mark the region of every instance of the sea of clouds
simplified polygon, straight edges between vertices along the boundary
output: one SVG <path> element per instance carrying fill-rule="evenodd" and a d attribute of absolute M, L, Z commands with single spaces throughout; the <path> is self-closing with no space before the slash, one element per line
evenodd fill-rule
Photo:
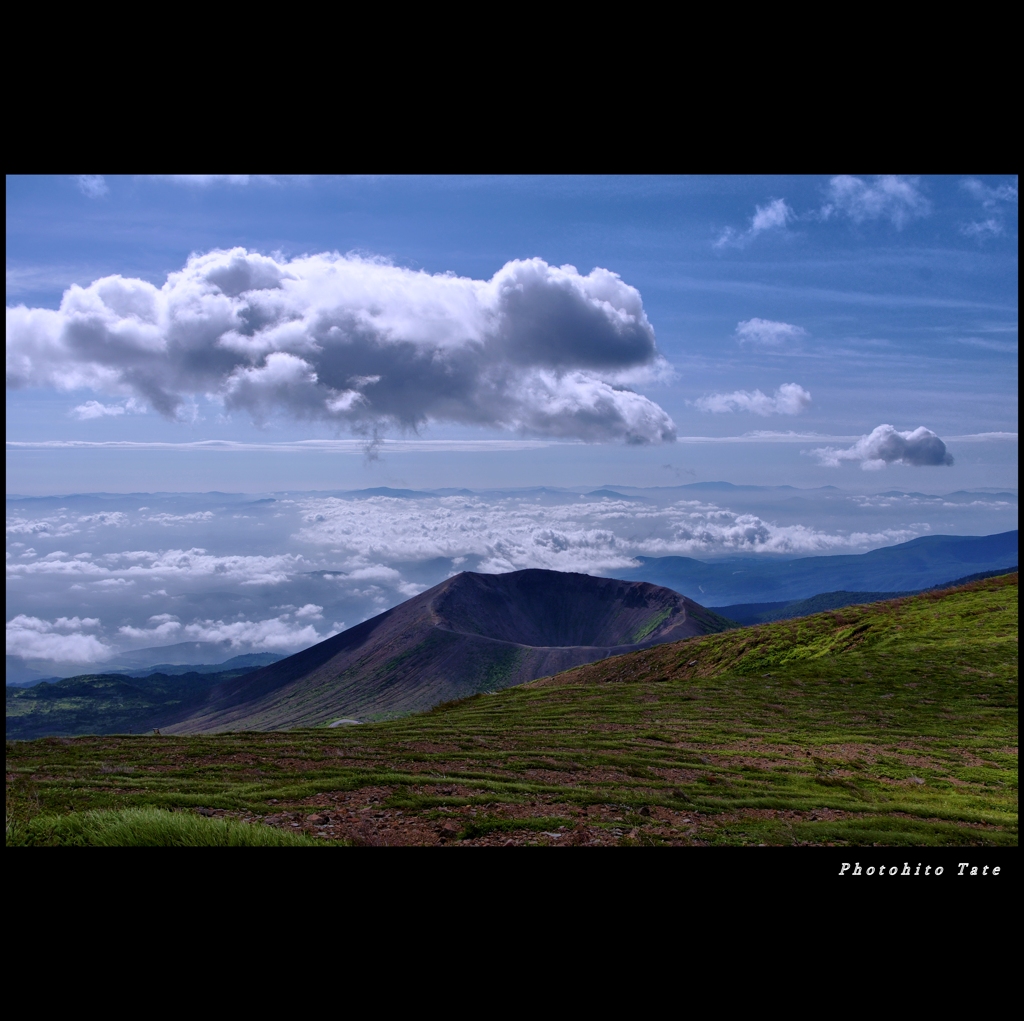
<path fill-rule="evenodd" d="M 497 573 L 533 567 L 610 576 L 634 566 L 634 557 L 680 555 L 705 559 L 725 555 L 797 556 L 864 551 L 931 533 L 986 534 L 1016 527 L 1016 496 L 996 493 L 961 493 L 950 496 L 899 493 L 855 494 L 836 490 L 680 488 L 637 490 L 389 493 L 300 493 L 267 495 L 181 494 L 7 499 L 8 654 L 48 674 L 113 664 L 134 649 L 214 642 L 224 658 L 245 652 L 295 652 L 387 609 L 462 570 Z"/>

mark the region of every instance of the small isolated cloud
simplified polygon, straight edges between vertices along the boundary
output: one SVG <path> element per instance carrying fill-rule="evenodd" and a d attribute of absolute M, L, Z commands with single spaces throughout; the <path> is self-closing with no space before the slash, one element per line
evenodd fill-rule
<path fill-rule="evenodd" d="M 759 390 L 747 391 L 737 391 L 726 394 L 717 393 L 701 398 L 694 402 L 698 410 L 715 413 L 750 412 L 758 415 L 767 416 L 775 414 L 796 415 L 807 409 L 812 401 L 811 394 L 797 383 L 787 383 L 780 386 L 770 398 Z"/>
<path fill-rule="evenodd" d="M 838 175 L 829 181 L 827 201 L 819 213 L 824 220 L 841 214 L 858 224 L 869 220 L 888 219 L 899 231 L 914 218 L 927 216 L 931 211 L 931 204 L 921 192 L 917 178 L 886 175 L 877 176 L 872 183 L 850 175 Z"/>
<path fill-rule="evenodd" d="M 675 439 L 675 424 L 662 408 L 631 388 L 665 368 L 638 291 L 600 267 L 583 276 L 572 266 L 553 267 L 540 259 L 510 261 L 488 281 L 417 272 L 374 259 L 328 253 L 287 260 L 236 249 L 194 256 L 159 289 L 144 280 L 112 276 L 66 290 L 59 310 L 19 306 L 7 308 L 7 387 L 42 386 L 126 394 L 170 419 L 185 421 L 200 394 L 220 400 L 227 411 L 243 411 L 260 424 L 274 416 L 346 426 L 358 435 L 379 438 L 388 428 L 411 432 L 432 421 L 498 428 L 551 438 L 657 444 Z M 122 414 L 111 406 L 89 401 L 75 411 L 86 418 Z"/>
<path fill-rule="evenodd" d="M 782 348 L 790 345 L 809 334 L 801 327 L 783 322 L 772 321 L 755 317 L 738 323 L 735 331 L 740 344 L 770 348 Z"/>
<path fill-rule="evenodd" d="M 869 435 L 861 437 L 854 445 L 844 450 L 830 447 L 811 450 L 811 455 L 817 457 L 821 464 L 828 467 L 839 467 L 843 461 L 859 462 L 863 470 L 878 470 L 890 464 L 900 464 L 914 466 L 928 466 L 951 465 L 955 462 L 945 444 L 934 432 L 922 426 L 912 431 L 900 432 L 890 425 L 884 424 L 875 428 Z"/>
<path fill-rule="evenodd" d="M 81 405 L 74 407 L 69 414 L 82 421 L 106 417 L 113 417 L 122 416 L 128 413 L 144 413 L 145 409 L 133 397 L 123 404 L 105 405 L 95 400 L 90 400 Z"/>
<path fill-rule="evenodd" d="M 20 614 L 6 623 L 6 654 L 30 659 L 63 662 L 96 662 L 109 658 L 114 651 L 96 637 L 81 632 L 99 627 L 99 618 L 62 617 L 52 622 L 32 616 Z"/>
<path fill-rule="evenodd" d="M 82 193 L 91 198 L 99 198 L 109 193 L 109 188 L 103 175 L 75 175 L 74 179 L 79 188 Z"/>
<path fill-rule="evenodd" d="M 789 222 L 795 218 L 795 213 L 783 199 L 774 199 L 764 206 L 757 206 L 749 227 L 744 232 L 728 226 L 714 243 L 715 248 L 734 247 L 743 247 L 763 232 L 771 230 L 784 230 Z"/>

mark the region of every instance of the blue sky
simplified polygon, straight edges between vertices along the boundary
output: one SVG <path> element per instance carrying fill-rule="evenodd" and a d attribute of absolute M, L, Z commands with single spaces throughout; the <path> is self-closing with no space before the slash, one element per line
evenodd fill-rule
<path fill-rule="evenodd" d="M 39 178 L 7 179 L 8 304 L 56 309 L 66 288 L 115 274 L 160 286 L 194 254 L 235 247 L 288 258 L 321 252 L 360 253 L 415 270 L 488 280 L 510 261 L 538 258 L 555 267 L 571 264 L 584 275 L 601 266 L 638 291 L 658 348 L 672 374 L 635 387 L 672 417 L 678 436 L 739 436 L 756 430 L 861 437 L 882 423 L 903 431 L 923 426 L 943 437 L 1017 431 L 1016 332 L 1017 225 L 1016 180 L 1008 178 L 895 179 L 851 178 L 844 193 L 828 178 L 529 178 L 217 179 L 188 183 L 142 178 Z M 172 422 L 153 413 L 109 415 L 78 421 L 72 411 L 92 399 L 110 408 L 129 393 L 67 392 L 31 385 L 8 391 L 9 440 L 157 440 L 176 443 L 215 438 L 251 442 L 351 436 L 344 423 L 297 421 L 281 413 L 256 426 L 248 415 L 198 397 L 192 420 Z M 816 467 L 799 443 L 759 444 L 753 452 L 732 447 L 728 457 L 687 443 L 638 454 L 630 447 L 565 452 L 562 464 L 599 473 L 573 482 L 657 483 L 661 463 L 734 481 L 814 483 L 852 472 Z M 1016 485 L 1016 453 L 1011 444 L 961 443 L 952 471 L 888 469 L 885 483 L 956 485 Z M 769 400 L 788 382 L 800 386 L 811 399 L 797 414 L 758 414 L 721 400 L 719 412 L 701 410 L 701 398 L 759 391 Z M 505 438 L 509 430 L 434 420 L 420 430 L 423 438 Z M 357 460 L 310 472 L 309 484 L 331 485 L 330 472 L 379 481 L 390 468 Z M 465 454 L 444 467 L 445 484 L 475 485 L 479 459 Z M 743 340 L 736 326 L 758 320 L 793 327 L 789 334 Z M 118 466 L 91 454 L 109 488 L 117 489 Z M 26 468 L 25 489 L 40 491 L 39 469 Z M 402 462 L 399 473 L 424 484 L 414 467 Z M 19 489 L 18 455 L 7 488 Z M 244 484 L 244 458 L 230 473 Z M 136 469 L 123 458 L 126 486 Z M 436 455 L 423 473 L 438 471 Z"/>
<path fill-rule="evenodd" d="M 290 648 L 398 602 L 425 584 L 420 560 L 503 571 L 529 565 L 606 572 L 633 555 L 857 551 L 937 531 L 979 534 L 1015 527 L 1017 475 L 1017 180 L 1012 177 L 299 178 L 207 177 L 185 179 L 86 176 L 7 178 L 7 390 L 8 596 L 23 647 L 41 663 L 80 654 L 95 663 L 123 648 L 213 634 L 238 635 L 237 651 Z M 666 487 L 719 480 L 741 485 L 838 488 L 783 505 L 769 495 L 702 497 L 665 488 L 642 528 L 636 516 L 578 501 L 589 486 Z M 307 494 L 381 486 L 505 491 L 459 506 L 455 496 L 411 504 L 333 502 Z M 9 500 L 99 492 L 193 494 L 215 491 L 292 500 L 257 516 L 195 495 L 111 503 Z M 210 586 L 227 571 L 257 600 L 221 620 Z M 343 599 L 303 592 L 301 579 L 314 569 L 349 578 Z M 432 538 L 375 540 L 370 522 L 383 515 Z M 506 491 L 535 485 L 579 490 L 535 507 Z M 464 549 L 450 525 L 466 515 Z M 194 548 L 190 568 L 167 566 Z"/>

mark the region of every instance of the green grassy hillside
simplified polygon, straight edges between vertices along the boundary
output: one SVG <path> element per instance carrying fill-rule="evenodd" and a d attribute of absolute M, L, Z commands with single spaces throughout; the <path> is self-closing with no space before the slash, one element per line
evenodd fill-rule
<path fill-rule="evenodd" d="M 1016 845 L 1017 835 L 1017 575 L 938 592 L 702 637 L 609 659 L 491 695 L 480 695 L 397 721 L 337 729 L 179 737 L 96 737 L 8 743 L 8 811 L 22 826 L 33 816 L 155 806 L 267 824 L 323 839 L 375 844 L 771 844 Z"/>

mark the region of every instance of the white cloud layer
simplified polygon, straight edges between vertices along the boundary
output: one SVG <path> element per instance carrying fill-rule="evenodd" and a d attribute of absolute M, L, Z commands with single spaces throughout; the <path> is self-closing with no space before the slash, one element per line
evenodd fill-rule
<path fill-rule="evenodd" d="M 256 651 L 289 652 L 306 647 L 329 637 L 337 632 L 320 635 L 312 625 L 287 621 L 284 617 L 255 621 L 238 621 L 206 620 L 187 625 L 183 633 L 190 640 L 209 642 L 229 642 L 232 648 Z"/>
<path fill-rule="evenodd" d="M 6 521 L 6 535 L 26 535 L 34 538 L 55 537 L 77 534 L 85 530 L 92 530 L 99 526 L 122 527 L 129 521 L 125 513 L 116 511 L 108 512 L 104 511 L 85 515 L 62 513 L 33 519 L 20 516 L 9 516 Z"/>
<path fill-rule="evenodd" d="M 859 462 L 863 470 L 878 470 L 890 464 L 900 464 L 914 466 L 929 466 L 952 465 L 954 461 L 945 444 L 934 432 L 922 426 L 912 431 L 900 432 L 890 425 L 884 423 L 845 450 L 829 447 L 816 449 L 809 452 L 827 467 L 839 467 L 843 461 Z"/>
<path fill-rule="evenodd" d="M 828 200 L 821 210 L 821 215 L 825 220 L 835 215 L 844 215 L 857 224 L 870 220 L 887 219 L 900 230 L 913 219 L 926 216 L 931 212 L 931 204 L 921 192 L 917 178 L 894 175 L 880 175 L 871 183 L 850 175 L 839 175 L 831 179 L 828 190 Z"/>
<path fill-rule="evenodd" d="M 215 580 L 219 584 L 248 586 L 277 585 L 287 580 L 306 565 L 304 558 L 293 554 L 270 556 L 215 556 L 200 548 L 176 549 L 158 551 L 130 551 L 106 554 L 96 560 L 87 554 L 74 556 L 59 551 L 31 563 L 7 565 L 8 578 L 19 576 L 30 577 L 38 575 L 60 576 L 73 583 L 107 586 L 141 583 L 148 586 L 168 582 L 191 582 L 201 579 Z"/>
<path fill-rule="evenodd" d="M 46 386 L 127 395 L 170 418 L 185 418 L 189 399 L 204 394 L 261 422 L 275 415 L 330 422 L 369 436 L 388 428 L 413 430 L 433 420 L 501 428 L 533 435 L 589 441 L 661 442 L 675 439 L 675 425 L 660 406 L 628 387 L 644 377 L 654 378 L 665 369 L 638 291 L 607 270 L 596 268 L 584 277 L 572 266 L 554 267 L 539 259 L 509 262 L 488 281 L 416 272 L 376 260 L 327 253 L 287 260 L 236 249 L 194 256 L 159 289 L 146 281 L 113 275 L 66 291 L 58 310 L 20 306 L 7 309 L 7 386 Z M 97 401 L 80 406 L 80 418 L 120 413 Z"/>
<path fill-rule="evenodd" d="M 300 501 L 304 521 L 296 538 L 315 546 L 328 547 L 347 558 L 347 570 L 338 580 L 364 578 L 383 580 L 384 564 L 474 555 L 482 558 L 478 570 L 497 573 L 528 568 L 597 573 L 632 566 L 634 556 L 692 555 L 742 552 L 809 553 L 887 543 L 913 536 L 902 530 L 832 534 L 804 525 L 778 525 L 750 513 L 741 513 L 697 500 L 680 500 L 665 506 L 639 504 L 633 500 L 580 498 L 560 504 L 543 504 L 530 497 L 495 499 L 459 496 L 410 501 L 386 497 L 361 499 L 317 498 Z"/>
<path fill-rule="evenodd" d="M 737 391 L 726 394 L 716 393 L 699 399 L 694 402 L 696 407 L 702 411 L 716 413 L 749 412 L 763 416 L 778 414 L 795 415 L 807 409 L 812 402 L 811 394 L 797 383 L 787 383 L 781 385 L 771 398 L 759 390 L 747 391 Z"/>
<path fill-rule="evenodd" d="M 85 629 L 95 629 L 101 623 L 97 618 L 62 617 L 52 622 L 23 614 L 19 614 L 6 623 L 6 654 L 31 659 L 61 662 L 93 663 L 109 658 L 113 650 L 93 635 L 80 633 Z"/>
<path fill-rule="evenodd" d="M 787 323 L 755 318 L 738 323 L 735 331 L 740 344 L 770 348 L 780 348 L 789 346 L 807 335 L 807 331 L 799 326 Z"/>
<path fill-rule="evenodd" d="M 159 646 L 181 640 L 220 643 L 229 643 L 232 650 L 263 651 L 289 653 L 316 643 L 338 632 L 334 631 L 321 635 L 307 620 L 321 618 L 317 611 L 323 608 L 309 604 L 294 613 L 257 621 L 198 620 L 183 627 L 177 620 L 163 620 L 154 627 L 144 628 L 125 626 L 118 628 L 118 637 L 137 647 Z M 87 629 L 96 630 L 101 622 L 95 618 L 60 618 L 52 622 L 36 617 L 19 614 L 6 623 L 6 653 L 10 656 L 19 656 L 27 660 L 87 664 L 109 660 L 117 655 L 119 649 L 94 635 L 81 633 Z"/>

